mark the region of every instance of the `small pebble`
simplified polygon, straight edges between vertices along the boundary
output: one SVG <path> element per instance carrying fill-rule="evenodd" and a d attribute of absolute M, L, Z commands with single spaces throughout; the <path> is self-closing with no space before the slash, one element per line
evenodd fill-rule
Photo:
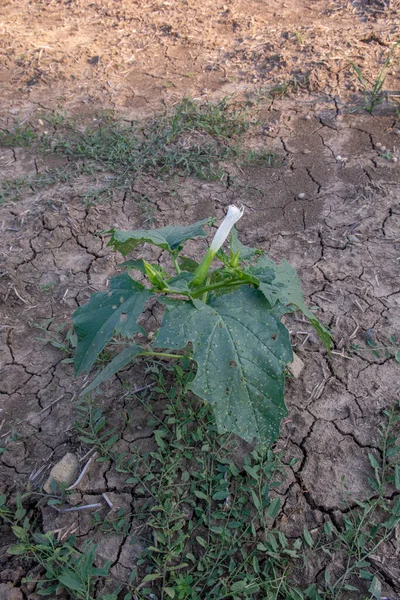
<path fill-rule="evenodd" d="M 304 118 L 306 119 L 304 120 L 311 120 L 311 116 L 307 114 Z"/>
<path fill-rule="evenodd" d="M 400 129 L 396 128 L 394 129 L 393 129 L 392 133 L 396 135 L 400 135 Z"/>
<path fill-rule="evenodd" d="M 59 491 L 62 484 L 66 487 L 70 485 L 75 481 L 79 471 L 79 461 L 76 455 L 68 452 L 59 462 L 55 464 L 51 470 L 48 478 L 43 487 L 44 491 L 48 494 L 54 493 L 53 487 Z"/>
<path fill-rule="evenodd" d="M 306 194 L 304 193 L 299 193 L 297 197 L 297 198 L 301 200 L 305 198 L 306 196 Z"/>
<path fill-rule="evenodd" d="M 386 146 L 383 146 L 382 144 L 381 148 L 382 152 L 386 152 L 387 150 Z"/>
<path fill-rule="evenodd" d="M 398 158 L 397 157 L 393 157 L 393 159 L 392 159 L 394 163 L 397 163 L 398 162 Z"/>
<path fill-rule="evenodd" d="M 288 364 L 287 366 L 288 370 L 295 379 L 299 378 L 304 368 L 304 362 L 300 358 L 294 351 L 293 354 L 293 362 Z"/>
<path fill-rule="evenodd" d="M 339 155 L 336 156 L 336 161 L 339 162 L 341 162 L 343 160 L 341 156 Z"/>

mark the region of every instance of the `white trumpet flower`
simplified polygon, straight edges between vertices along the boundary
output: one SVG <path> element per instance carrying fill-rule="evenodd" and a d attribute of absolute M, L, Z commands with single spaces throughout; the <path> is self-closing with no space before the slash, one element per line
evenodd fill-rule
<path fill-rule="evenodd" d="M 235 224 L 243 215 L 244 211 L 244 207 L 239 208 L 234 205 L 230 205 L 228 208 L 228 211 L 224 219 L 220 225 L 215 235 L 211 244 L 210 249 L 214 256 L 222 246 L 225 241 L 228 237 L 232 228 Z"/>
<path fill-rule="evenodd" d="M 206 277 L 210 266 L 215 256 L 229 235 L 232 228 L 235 224 L 243 215 L 244 211 L 244 207 L 239 208 L 234 205 L 230 205 L 226 215 L 219 227 L 203 260 L 195 272 L 196 276 L 192 283 L 195 285 L 201 285 Z"/>

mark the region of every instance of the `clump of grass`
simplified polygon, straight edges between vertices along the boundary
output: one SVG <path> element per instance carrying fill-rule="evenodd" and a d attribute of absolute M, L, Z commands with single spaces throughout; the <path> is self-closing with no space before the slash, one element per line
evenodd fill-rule
<path fill-rule="evenodd" d="M 235 110 L 225 101 L 215 104 L 199 104 L 190 100 L 185 100 L 169 114 L 161 118 L 150 120 L 143 124 L 135 125 L 127 125 L 108 117 L 101 120 L 95 128 L 88 128 L 82 133 L 73 130 L 67 135 L 57 136 L 55 150 L 73 159 L 88 160 L 115 174 L 113 184 L 119 186 L 130 185 L 133 179 L 143 174 L 149 174 L 157 176 L 170 176 L 176 174 L 210 180 L 222 178 L 219 162 L 235 157 L 238 151 L 227 142 L 238 138 L 248 129 L 249 123 L 242 112 Z"/>
<path fill-rule="evenodd" d="M 17 125 L 12 131 L 0 130 L 0 147 L 22 148 L 27 147 L 31 147 L 34 143 L 37 138 L 35 130 L 31 126 L 27 125 Z"/>
<path fill-rule="evenodd" d="M 371 82 L 367 81 L 359 67 L 353 63 L 350 63 L 363 89 L 364 103 L 364 109 L 371 114 L 373 113 L 374 109 L 382 103 L 387 95 L 383 88 L 386 78 L 386 71 L 392 58 L 394 52 L 400 43 L 400 42 L 395 43 L 389 52 L 385 60 L 381 69 L 376 77 L 375 81 Z"/>
<path fill-rule="evenodd" d="M 400 490 L 400 467 L 396 458 L 400 452 L 393 432 L 400 420 L 398 406 L 384 413 L 381 426 L 381 456 L 368 454 L 373 474 L 370 480 L 372 497 L 344 510 L 343 519 L 327 519 L 323 526 L 311 532 L 305 528 L 297 539 L 290 541 L 279 527 L 280 502 L 278 496 L 272 497 L 272 491 L 280 485 L 279 478 L 283 465 L 279 457 L 269 450 L 259 448 L 247 454 L 241 466 L 234 459 L 234 441 L 232 437 L 218 435 L 209 407 L 190 403 L 186 396 L 193 374 L 185 360 L 175 366 L 173 376 L 153 365 L 156 382 L 149 396 L 136 398 L 149 413 L 149 425 L 154 431 L 157 449 L 144 456 L 138 451 L 128 456 L 113 449 L 118 438 L 118 428 L 108 431 L 102 411 L 86 399 L 80 406 L 79 428 L 84 442 L 94 446 L 100 455 L 113 461 L 118 471 L 127 473 L 127 483 L 135 486 L 135 496 L 142 499 L 133 513 L 121 511 L 104 522 L 97 519 L 97 525 L 105 532 L 127 534 L 133 516 L 149 528 L 149 535 L 132 536 L 132 543 L 139 542 L 146 547 L 133 572 L 126 600 L 155 598 L 159 600 L 174 598 L 183 600 L 265 598 L 300 600 L 329 600 L 371 598 L 380 598 L 381 583 L 374 567 L 373 557 L 390 538 L 400 519 L 400 501 L 391 501 L 389 492 L 393 485 Z M 317 580 L 303 589 L 298 582 L 305 563 L 317 560 L 321 555 L 326 556 L 325 566 Z M 152 399 L 167 401 L 161 419 L 152 409 Z M 125 427 L 132 417 L 128 412 L 124 418 Z M 332 571 L 332 564 L 343 566 Z"/>
<path fill-rule="evenodd" d="M 132 543 L 139 542 L 146 547 L 131 578 L 131 591 L 125 598 L 189 599 L 193 600 L 229 598 L 256 597 L 260 594 L 278 594 L 279 590 L 294 599 L 301 598 L 295 587 L 288 581 L 285 572 L 290 559 L 299 556 L 298 550 L 293 549 L 284 534 L 273 527 L 280 508 L 279 498 L 271 498 L 270 491 L 280 485 L 276 477 L 282 468 L 279 458 L 269 449 L 258 448 L 245 456 L 243 467 L 237 465 L 233 457 L 235 443 L 231 436 L 218 434 L 209 406 L 190 403 L 185 396 L 194 375 L 185 361 L 173 368 L 173 376 L 153 365 L 156 381 L 149 398 L 137 398 L 149 412 L 149 426 L 153 428 L 157 449 L 143 456 L 138 452 L 128 456 L 115 452 L 114 447 L 118 434 L 115 429 L 107 432 L 106 421 L 102 411 L 86 401 L 80 405 L 78 427 L 85 442 L 94 446 L 100 455 L 113 461 L 118 471 L 127 473 L 127 483 L 135 486 L 135 496 L 142 499 L 134 513 L 135 520 L 142 519 L 150 535 L 131 539 Z M 97 523 L 102 530 L 123 535 L 128 531 L 131 514 L 120 512 L 117 518 Z M 166 406 L 162 419 L 151 409 L 151 399 L 166 399 Z M 125 423 L 130 422 L 127 414 Z"/>
<path fill-rule="evenodd" d="M 69 597 L 78 600 L 93 600 L 95 592 L 95 585 L 98 580 L 107 576 L 111 563 L 107 563 L 101 568 L 95 567 L 96 546 L 87 542 L 80 551 L 76 547 L 76 538 L 72 535 L 62 542 L 58 541 L 53 533 L 42 534 L 36 527 L 23 504 L 30 494 L 22 496 L 17 496 L 16 508 L 12 508 L 7 505 L 7 499 L 5 495 L 0 495 L 0 520 L 10 526 L 17 542 L 8 548 L 8 554 L 24 560 L 28 565 L 33 563 L 41 567 L 41 572 L 38 579 L 34 580 L 26 579 L 23 583 L 35 583 L 38 595 L 55 597 L 67 593 Z M 111 599 L 116 600 L 116 595 Z"/>
<path fill-rule="evenodd" d="M 276 161 L 276 156 L 268 151 L 253 153 L 242 150 L 241 142 L 242 137 L 252 124 L 251 118 L 244 109 L 239 109 L 226 99 L 216 103 L 200 103 L 185 99 L 166 115 L 135 124 L 129 124 L 114 118 L 113 114 L 104 114 L 84 129 L 63 115 L 52 119 L 58 126 L 53 134 L 37 134 L 29 127 L 17 129 L 13 132 L 4 132 L 0 140 L 0 145 L 15 147 L 28 144 L 39 152 L 46 154 L 50 152 L 69 157 L 69 164 L 62 169 L 51 170 L 38 174 L 25 184 L 33 187 L 51 185 L 60 180 L 64 181 L 84 174 L 96 179 L 96 187 L 90 186 L 86 199 L 91 202 L 110 195 L 115 188 L 131 194 L 134 181 L 143 174 L 159 178 L 168 178 L 175 175 L 195 177 L 206 180 L 219 180 L 224 177 L 223 162 L 244 160 L 246 164 L 265 162 L 269 165 Z M 4 200 L 12 191 L 9 187 L 3 191 Z M 104 181 L 100 181 L 102 173 Z"/>
<path fill-rule="evenodd" d="M 233 436 L 218 434 L 210 407 L 189 401 L 187 389 L 195 375 L 184 357 L 180 363 L 166 369 L 153 363 L 147 368 L 156 380 L 142 396 L 128 390 L 125 394 L 126 407 L 120 415 L 121 422 L 108 429 L 106 417 L 94 401 L 86 398 L 79 403 L 76 427 L 82 442 L 96 449 L 99 461 L 110 460 L 134 490 L 131 510 L 111 509 L 106 517 L 93 513 L 93 528 L 104 535 L 113 534 L 145 548 L 135 560 L 129 582 L 124 590 L 108 576 L 114 591 L 103 600 L 166 600 L 170 598 L 178 600 L 237 600 L 269 598 L 276 600 L 370 600 L 382 598 L 382 585 L 375 561 L 400 524 L 400 449 L 396 435 L 400 421 L 399 405 L 383 412 L 380 428 L 380 449 L 369 451 L 371 496 L 325 518 L 323 525 L 311 531 L 304 527 L 297 539 L 289 539 L 278 525 L 281 512 L 279 495 L 273 493 L 286 467 L 271 449 L 259 448 L 248 452 L 238 462 Z M 77 550 L 74 536 L 58 543 L 52 533 L 42 534 L 33 517 L 34 491 L 17 498 L 17 507 L 9 508 L 5 496 L 0 496 L 0 518 L 10 527 L 16 538 L 7 553 L 42 566 L 36 588 L 39 594 L 57 594 L 64 590 L 75 600 L 94 599 L 97 578 L 107 576 L 109 564 L 99 570 L 95 565 L 95 545 L 89 543 L 81 550 Z M 148 413 L 148 425 L 154 431 L 155 447 L 146 453 L 131 443 L 129 454 L 117 448 L 123 433 L 135 422 L 135 415 L 129 410 L 129 398 L 139 402 Z M 320 565 L 321 556 L 325 557 L 316 580 L 306 587 L 299 584 L 305 565 L 316 562 Z M 68 491 L 59 497 L 50 496 L 49 505 L 68 502 Z M 164 406 L 162 415 L 152 407 L 160 404 Z M 29 514 L 24 506 L 28 498 L 31 508 Z"/>
<path fill-rule="evenodd" d="M 4 179 L 0 184 L 0 205 L 9 200 L 17 200 L 21 198 L 23 190 L 27 184 L 27 178 L 19 178 L 8 179 Z"/>

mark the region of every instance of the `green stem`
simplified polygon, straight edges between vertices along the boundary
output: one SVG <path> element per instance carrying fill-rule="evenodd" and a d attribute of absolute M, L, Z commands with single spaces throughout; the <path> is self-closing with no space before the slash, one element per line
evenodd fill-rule
<path fill-rule="evenodd" d="M 177 261 L 177 257 L 173 254 L 171 254 L 171 255 L 175 269 L 178 275 L 181 273 L 181 270 Z"/>
<path fill-rule="evenodd" d="M 178 359 L 183 357 L 180 355 L 176 355 L 168 353 L 158 352 L 146 351 L 148 352 L 143 352 L 138 355 L 139 356 L 153 356 L 163 358 L 167 358 Z"/>
<path fill-rule="evenodd" d="M 203 287 L 196 290 L 192 293 L 192 298 L 197 298 L 203 294 L 209 291 L 223 287 L 228 287 L 250 283 L 248 281 L 238 280 L 225 280 L 220 282 Z"/>
<path fill-rule="evenodd" d="M 203 303 L 207 303 L 208 296 L 208 292 L 206 291 L 205 291 L 202 297 L 202 301 Z M 206 287 L 210 285 L 211 277 L 211 275 L 208 275 L 206 282 Z"/>

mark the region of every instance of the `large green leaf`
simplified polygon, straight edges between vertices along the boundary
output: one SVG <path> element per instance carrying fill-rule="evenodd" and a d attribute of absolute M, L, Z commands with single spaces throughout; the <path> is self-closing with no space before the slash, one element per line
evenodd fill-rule
<path fill-rule="evenodd" d="M 136 322 L 142 312 L 145 304 L 151 296 L 151 292 L 132 279 L 126 272 L 110 280 L 110 290 L 106 292 L 100 292 L 92 295 L 88 303 L 76 310 L 73 316 L 73 322 L 77 338 L 77 346 L 75 356 L 75 374 L 79 375 L 82 371 L 89 371 L 98 356 L 116 332 L 125 337 L 131 337 L 135 333 L 143 330 Z"/>
<path fill-rule="evenodd" d="M 219 432 L 230 431 L 251 442 L 255 437 L 264 443 L 271 443 L 278 437 L 280 420 L 287 414 L 283 396 L 284 380 L 283 372 L 286 366 L 293 358 L 288 331 L 279 320 L 286 308 L 277 303 L 273 309 L 260 292 L 249 287 L 243 287 L 228 295 L 212 299 L 208 305 L 197 300 L 195 305 L 188 301 L 168 302 L 160 331 L 155 343 L 160 348 L 182 349 L 191 341 L 193 349 L 193 356 L 198 366 L 196 377 L 191 385 L 192 392 L 213 405 Z"/>
<path fill-rule="evenodd" d="M 146 242 L 150 243 L 170 252 L 172 252 L 180 248 L 184 241 L 198 237 L 206 237 L 207 233 L 204 230 L 204 226 L 213 222 L 213 218 L 207 218 L 187 226 L 169 226 L 157 229 L 145 230 L 124 231 L 116 229 L 110 230 L 104 233 L 111 233 L 111 238 L 108 245 L 121 252 L 124 256 L 134 249 L 140 244 Z"/>
<path fill-rule="evenodd" d="M 109 380 L 114 375 L 122 369 L 129 365 L 139 353 L 143 352 L 143 348 L 138 345 L 134 344 L 125 348 L 111 360 L 102 371 L 99 372 L 90 384 L 82 391 L 82 395 L 90 393 L 102 383 Z"/>
<path fill-rule="evenodd" d="M 296 270 L 284 259 L 281 264 L 277 265 L 267 257 L 263 256 L 258 260 L 255 269 L 251 272 L 256 275 L 258 270 L 274 268 L 275 272 L 275 277 L 272 282 L 268 282 L 260 276 L 260 280 L 259 289 L 273 306 L 278 301 L 283 304 L 296 306 L 307 318 L 313 326 L 327 350 L 330 351 L 331 345 L 331 337 L 329 331 L 322 325 L 314 314 L 308 307 L 305 302 Z"/>

